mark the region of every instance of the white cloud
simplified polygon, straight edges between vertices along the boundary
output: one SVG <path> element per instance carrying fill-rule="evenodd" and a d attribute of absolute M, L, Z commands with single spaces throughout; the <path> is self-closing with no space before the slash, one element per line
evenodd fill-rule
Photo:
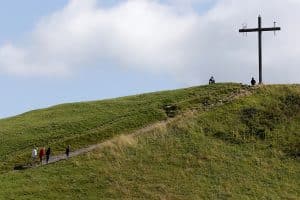
<path fill-rule="evenodd" d="M 256 18 L 259 13 L 263 14 L 264 26 L 273 25 L 273 19 L 278 20 L 283 29 L 275 38 L 269 33 L 264 34 L 264 64 L 267 81 L 282 82 L 300 82 L 300 77 L 296 76 L 300 71 L 297 67 L 300 63 L 300 42 L 298 35 L 300 29 L 298 25 L 300 1 L 292 0 L 268 0 L 264 1 L 256 0 L 249 1 L 231 0 L 194 0 L 186 1 L 180 0 L 163 2 L 156 0 L 136 0 L 122 1 L 114 6 L 102 7 L 100 2 L 96 0 L 71 0 L 65 8 L 40 20 L 30 37 L 21 44 L 10 43 L 0 47 L 0 71 L 13 74 L 30 76 L 41 75 L 51 76 L 66 75 L 72 73 L 78 69 L 94 65 L 105 69 L 108 61 L 116 66 L 144 70 L 145 72 L 170 74 L 179 80 L 190 83 L 206 82 L 207 77 L 213 74 L 221 81 L 239 81 L 248 79 L 257 72 L 257 36 L 253 34 L 243 37 L 237 32 L 243 22 L 248 22 L 249 26 L 256 26 Z M 210 9 L 205 12 L 198 13 L 193 7 L 194 5 L 201 6 L 210 2 L 214 2 Z M 285 70 L 289 72 L 284 75 Z"/>

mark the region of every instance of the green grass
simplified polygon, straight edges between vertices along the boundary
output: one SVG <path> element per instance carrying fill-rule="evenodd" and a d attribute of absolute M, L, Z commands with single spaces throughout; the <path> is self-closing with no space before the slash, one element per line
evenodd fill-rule
<path fill-rule="evenodd" d="M 262 142 L 272 148 L 277 148 L 285 152 L 288 156 L 295 157 L 300 156 L 300 86 L 284 86 L 277 85 L 273 86 L 267 86 L 259 88 L 253 95 L 244 98 L 220 108 L 217 108 L 211 112 L 204 113 L 197 123 L 201 124 L 201 127 L 208 133 L 231 143 L 238 143 L 236 144 L 251 142 Z"/>
<path fill-rule="evenodd" d="M 192 109 L 197 110 L 180 116 L 165 126 L 157 126 L 154 130 L 138 135 L 128 135 L 116 136 L 137 128 L 123 128 L 122 121 L 129 118 L 120 118 L 120 130 L 113 125 L 115 132 L 106 138 L 111 138 L 114 134 L 116 138 L 105 143 L 104 147 L 86 155 L 39 168 L 18 172 L 7 172 L 0 175 L 0 199 L 153 199 L 300 199 L 300 167 L 299 163 L 300 125 L 300 85 L 286 85 L 265 86 L 252 90 L 252 94 L 221 104 L 216 104 L 221 100 L 240 90 L 242 86 L 231 84 L 199 87 L 181 90 L 150 94 L 113 100 L 123 102 L 128 99 L 139 102 L 139 98 L 152 102 L 153 110 L 157 109 L 154 113 L 161 113 L 161 118 L 158 117 L 148 121 L 153 115 L 147 113 L 142 126 L 167 118 L 161 107 L 166 103 L 177 104 L 182 112 Z M 78 146 L 87 144 L 91 141 L 87 138 Z M 127 110 L 136 109 L 141 109 L 141 107 L 133 106 Z M 64 105 L 57 108 L 64 109 L 71 105 Z M 40 115 L 44 110 L 31 114 Z M 16 118 L 28 117 L 28 114 Z M 58 107 L 47 110 L 53 111 Z M 100 141 L 105 139 L 98 136 Z M 89 135 L 83 134 L 83 138 Z M 210 109 L 206 109 L 209 104 Z"/>
<path fill-rule="evenodd" d="M 0 120 L 0 137 L 1 141 L 0 150 L 0 172 L 10 171 L 16 164 L 26 163 L 30 157 L 31 150 L 35 145 L 39 147 L 46 146 L 51 146 L 55 154 L 64 152 L 65 147 L 69 144 L 75 149 L 101 142 L 119 134 L 125 134 L 153 123 L 163 120 L 167 118 L 163 105 L 173 104 L 178 106 L 181 112 L 190 109 L 196 109 L 201 110 L 205 107 L 203 102 L 213 103 L 231 94 L 239 91 L 244 86 L 237 84 L 217 84 L 212 86 L 196 87 L 185 89 L 132 96 L 108 100 L 91 102 L 76 103 L 60 105 L 46 109 L 38 110 L 27 113 L 8 119 Z"/>

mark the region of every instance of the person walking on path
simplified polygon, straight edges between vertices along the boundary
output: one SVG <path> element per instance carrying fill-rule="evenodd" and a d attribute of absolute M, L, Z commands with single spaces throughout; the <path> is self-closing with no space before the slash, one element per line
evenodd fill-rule
<path fill-rule="evenodd" d="M 66 149 L 66 151 L 65 154 L 66 152 L 66 157 L 69 158 L 70 150 L 70 145 L 68 145 Z"/>
<path fill-rule="evenodd" d="M 45 147 L 42 147 L 39 152 L 39 156 L 41 164 L 42 164 L 43 158 L 45 155 Z"/>
<path fill-rule="evenodd" d="M 37 149 L 35 146 L 32 151 L 32 156 L 31 154 L 32 158 L 32 159 L 33 164 L 36 160 L 37 156 Z"/>
<path fill-rule="evenodd" d="M 46 163 L 48 164 L 51 152 L 51 150 L 49 146 L 46 152 Z"/>

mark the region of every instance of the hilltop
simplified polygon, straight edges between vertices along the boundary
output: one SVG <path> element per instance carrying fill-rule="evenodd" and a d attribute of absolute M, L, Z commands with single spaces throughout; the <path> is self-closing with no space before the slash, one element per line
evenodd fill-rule
<path fill-rule="evenodd" d="M 300 85 L 278 85 L 262 86 L 254 88 L 239 84 L 231 84 L 219 84 L 146 94 L 101 101 L 66 104 L 27 113 L 8 119 L 0 120 L 0 137 L 3 142 L 0 148 L 0 197 L 11 199 L 19 198 L 30 199 L 67 199 L 72 198 L 87 199 L 108 198 L 151 199 L 260 199 L 266 198 L 275 199 L 299 199 L 300 173 L 299 157 L 300 151 Z M 55 155 L 62 153 L 67 144 L 71 144 L 74 150 L 98 143 L 102 145 L 87 154 L 53 164 L 18 172 L 11 171 L 15 164 L 28 162 L 32 146 L 52 146 Z"/>

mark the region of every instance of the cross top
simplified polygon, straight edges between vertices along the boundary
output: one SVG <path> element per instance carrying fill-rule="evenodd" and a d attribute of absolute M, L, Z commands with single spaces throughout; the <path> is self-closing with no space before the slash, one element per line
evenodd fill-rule
<path fill-rule="evenodd" d="M 259 63 L 259 84 L 262 84 L 262 32 L 269 31 L 274 31 L 274 34 L 276 31 L 280 31 L 281 29 L 280 27 L 276 27 L 276 23 L 278 22 L 274 22 L 274 27 L 268 28 L 262 28 L 261 23 L 262 25 L 262 21 L 261 16 L 260 14 L 258 17 L 258 28 L 245 28 L 239 29 L 239 32 L 242 33 L 254 32 L 258 32 L 258 39 Z"/>

